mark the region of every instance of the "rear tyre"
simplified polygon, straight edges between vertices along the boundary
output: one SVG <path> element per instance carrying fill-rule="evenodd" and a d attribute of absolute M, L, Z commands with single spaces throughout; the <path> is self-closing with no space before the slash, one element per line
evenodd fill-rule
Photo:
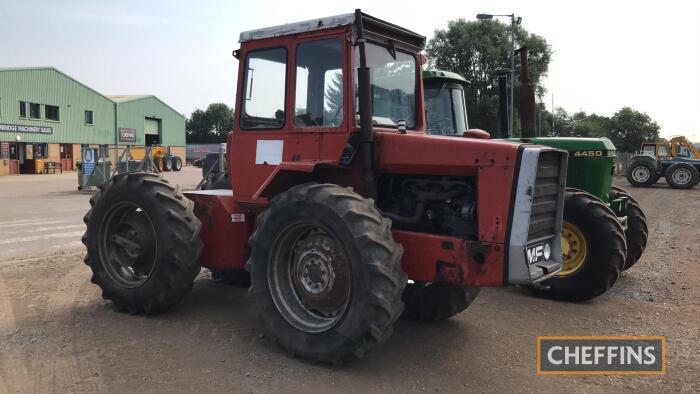
<path fill-rule="evenodd" d="M 423 284 L 415 283 L 407 285 L 403 292 L 402 297 L 405 307 L 403 316 L 414 320 L 435 322 L 444 320 L 454 316 L 465 310 L 475 299 L 480 292 L 480 288 L 475 286 L 460 287 L 452 285 L 440 283 Z"/>
<path fill-rule="evenodd" d="M 241 287 L 249 287 L 251 283 L 249 271 L 248 273 L 245 269 L 210 269 L 213 278 L 222 282 L 229 285 Z"/>
<path fill-rule="evenodd" d="M 177 172 L 181 171 L 182 167 L 182 161 L 180 157 L 175 156 L 174 158 L 173 156 L 172 166 L 172 170 Z"/>
<path fill-rule="evenodd" d="M 165 156 L 162 160 L 162 167 L 164 172 L 172 171 L 173 167 L 173 158 L 169 156 Z"/>
<path fill-rule="evenodd" d="M 627 201 L 626 210 L 620 213 L 627 217 L 627 229 L 625 232 L 625 236 L 627 247 L 627 254 L 623 270 L 627 270 L 639 261 L 646 247 L 648 239 L 648 229 L 646 217 L 638 202 L 631 197 L 627 192 L 620 188 L 613 186 L 609 193 L 609 199 L 612 200 L 622 197 L 626 197 Z"/>
<path fill-rule="evenodd" d="M 632 186 L 639 187 L 647 187 L 657 182 L 659 178 L 657 173 L 656 162 L 654 158 L 646 156 L 639 156 L 634 158 L 633 158 L 626 175 L 628 181 Z"/>
<path fill-rule="evenodd" d="M 93 273 L 91 281 L 102 289 L 103 298 L 112 301 L 117 310 L 125 310 L 133 314 L 161 312 L 174 306 L 189 292 L 200 269 L 198 260 L 202 247 L 199 237 L 200 222 L 193 213 L 194 204 L 158 175 L 144 172 L 135 172 L 116 175 L 90 199 L 91 208 L 83 219 L 88 227 L 82 239 L 87 248 L 85 263 L 91 268 Z"/>
<path fill-rule="evenodd" d="M 401 294 L 407 282 L 407 276 L 401 269 L 400 263 L 403 247 L 393 240 L 390 220 L 382 217 L 371 199 L 366 199 L 350 190 L 331 184 L 308 183 L 293 188 L 275 197 L 267 209 L 258 216 L 255 230 L 250 239 L 251 255 L 246 266 L 251 274 L 252 290 L 268 332 L 291 355 L 316 361 L 337 364 L 362 356 L 374 346 L 390 336 L 395 322 L 403 310 Z"/>
<path fill-rule="evenodd" d="M 697 184 L 700 177 L 697 168 L 689 163 L 680 162 L 672 164 L 668 167 L 665 173 L 665 178 L 667 183 L 671 188 L 678 189 L 687 189 L 691 188 Z"/>
<path fill-rule="evenodd" d="M 549 298 L 576 302 L 588 300 L 605 293 L 616 281 L 624 265 L 626 254 L 626 246 L 623 229 L 613 212 L 597 198 L 583 191 L 567 189 L 565 201 L 562 235 L 562 249 L 564 256 L 561 272 L 546 280 L 537 287 L 532 288 L 537 294 Z"/>

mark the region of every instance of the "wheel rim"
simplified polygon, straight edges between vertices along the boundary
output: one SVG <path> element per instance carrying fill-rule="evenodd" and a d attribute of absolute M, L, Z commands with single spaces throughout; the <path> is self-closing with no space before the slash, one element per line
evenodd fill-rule
<path fill-rule="evenodd" d="M 556 276 L 565 276 L 573 274 L 583 266 L 587 256 L 587 243 L 585 237 L 578 227 L 569 222 L 564 221 L 562 225 L 562 248 L 563 258 L 562 269 Z"/>
<path fill-rule="evenodd" d="M 641 183 L 645 182 L 650 178 L 651 174 L 649 169 L 643 166 L 637 166 L 639 167 L 635 167 L 632 171 L 632 178 L 637 182 L 641 182 Z"/>
<path fill-rule="evenodd" d="M 350 298 L 350 275 L 347 255 L 332 235 L 321 226 L 311 223 L 294 224 L 282 231 L 273 244 L 268 272 L 268 284 L 272 298 L 278 310 L 289 323 L 300 330 L 309 333 L 317 333 L 329 330 L 342 319 Z"/>
<path fill-rule="evenodd" d="M 691 178 L 692 178 L 691 174 L 689 170 L 685 168 L 679 168 L 672 173 L 672 178 L 675 183 L 680 185 L 684 185 L 690 182 Z"/>
<path fill-rule="evenodd" d="M 127 202 L 113 206 L 107 213 L 98 233 L 99 240 L 98 245 L 100 259 L 107 273 L 114 282 L 123 287 L 134 288 L 143 285 L 149 278 L 155 265 L 157 245 L 156 232 L 148 215 L 136 204 Z"/>

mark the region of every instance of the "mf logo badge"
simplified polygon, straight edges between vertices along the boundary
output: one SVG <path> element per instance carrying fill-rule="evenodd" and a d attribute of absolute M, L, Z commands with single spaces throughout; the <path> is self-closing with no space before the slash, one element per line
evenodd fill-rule
<path fill-rule="evenodd" d="M 666 337 L 662 336 L 538 336 L 537 369 L 537 375 L 560 374 L 665 374 Z"/>
<path fill-rule="evenodd" d="M 551 248 L 549 244 L 543 243 L 545 244 L 538 244 L 531 246 L 527 247 L 526 251 L 527 255 L 527 259 L 529 264 L 533 264 L 541 262 L 549 259 L 551 255 Z"/>

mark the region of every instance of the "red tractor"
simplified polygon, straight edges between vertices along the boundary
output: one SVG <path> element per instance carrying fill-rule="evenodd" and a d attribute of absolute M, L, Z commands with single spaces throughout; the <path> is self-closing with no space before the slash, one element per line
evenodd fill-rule
<path fill-rule="evenodd" d="M 134 172 L 115 175 L 91 200 L 91 209 L 85 217 L 86 262 L 93 271 L 92 280 L 117 309 L 139 314 L 163 311 L 178 303 L 190 289 L 202 266 L 217 271 L 247 269 L 261 316 L 271 337 L 294 355 L 322 362 L 339 363 L 362 354 L 391 335 L 394 323 L 402 314 L 422 320 L 443 320 L 465 310 L 483 286 L 529 285 L 545 280 L 561 269 L 560 239 L 567 152 L 541 146 L 465 138 L 460 140 L 426 134 L 421 71 L 424 36 L 359 12 L 245 32 L 234 55 L 241 61 L 238 77 L 235 128 L 227 140 L 227 162 L 232 188 L 182 193 L 158 175 Z"/>

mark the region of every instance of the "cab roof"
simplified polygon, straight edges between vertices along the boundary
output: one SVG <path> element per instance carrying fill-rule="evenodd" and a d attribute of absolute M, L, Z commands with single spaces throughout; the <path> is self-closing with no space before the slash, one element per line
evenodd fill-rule
<path fill-rule="evenodd" d="M 423 77 L 424 81 L 438 80 L 448 82 L 453 82 L 458 83 L 464 85 L 470 85 L 470 82 L 459 74 L 453 72 L 440 70 L 423 70 Z"/>
<path fill-rule="evenodd" d="M 255 40 L 283 36 L 328 29 L 336 27 L 347 26 L 355 26 L 356 18 L 356 12 L 332 16 L 319 18 L 298 22 L 252 30 L 245 31 L 240 34 L 239 43 Z M 360 13 L 364 30 L 382 38 L 396 40 L 420 50 L 424 49 L 426 37 L 409 30 L 363 13 Z"/>

